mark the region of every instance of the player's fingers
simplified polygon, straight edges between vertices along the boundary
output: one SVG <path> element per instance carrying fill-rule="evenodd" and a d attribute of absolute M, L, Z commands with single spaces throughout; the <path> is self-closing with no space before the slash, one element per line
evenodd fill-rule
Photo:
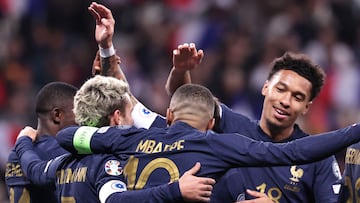
<path fill-rule="evenodd" d="M 119 56 L 117 54 L 116 57 L 117 64 L 121 64 L 121 60 Z"/>
<path fill-rule="evenodd" d="M 190 43 L 189 45 L 189 49 L 191 53 L 193 56 L 197 55 L 197 51 L 196 48 L 195 43 Z"/>
<path fill-rule="evenodd" d="M 263 193 L 256 191 L 248 189 L 246 190 L 248 194 L 254 197 L 267 197 L 265 193 Z"/>
<path fill-rule="evenodd" d="M 200 169 L 201 165 L 199 162 L 196 162 L 196 163 L 192 168 L 185 172 L 186 173 L 188 173 L 192 175 L 196 174 Z"/>
<path fill-rule="evenodd" d="M 195 201 L 202 202 L 210 202 L 210 197 L 205 197 L 207 196 L 198 195 L 200 196 L 196 197 L 197 200 Z"/>
<path fill-rule="evenodd" d="M 92 71 L 93 75 L 93 76 L 101 74 L 101 70 L 100 66 L 94 66 Z"/>
<path fill-rule="evenodd" d="M 178 47 L 180 53 L 178 54 L 183 55 L 189 53 L 190 49 L 188 43 L 185 43 L 181 45 L 179 49 Z"/>
<path fill-rule="evenodd" d="M 174 49 L 173 51 L 173 55 L 179 55 L 179 50 L 178 49 Z"/>
<path fill-rule="evenodd" d="M 214 185 L 216 183 L 215 179 L 209 178 L 205 178 L 201 177 L 202 181 L 201 179 L 201 183 L 208 185 L 209 185 L 209 186 L 212 190 L 212 186 L 210 185 Z"/>
<path fill-rule="evenodd" d="M 201 60 L 204 56 L 204 51 L 201 49 L 199 49 L 197 53 L 200 58 L 201 56 Z"/>
<path fill-rule="evenodd" d="M 211 191 L 204 191 L 202 194 L 203 197 L 210 197 L 212 193 Z"/>
<path fill-rule="evenodd" d="M 100 16 L 93 8 L 89 7 L 88 9 L 90 13 L 93 17 L 96 22 L 97 26 L 100 22 Z"/>
<path fill-rule="evenodd" d="M 111 19 L 109 18 L 113 18 L 111 11 L 112 10 L 110 10 L 104 6 L 100 4 L 98 4 L 96 3 L 97 8 L 99 13 L 102 17 L 105 17 Z"/>

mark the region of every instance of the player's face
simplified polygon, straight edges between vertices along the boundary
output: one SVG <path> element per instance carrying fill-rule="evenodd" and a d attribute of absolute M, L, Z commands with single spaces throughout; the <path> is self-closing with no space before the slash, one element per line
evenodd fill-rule
<path fill-rule="evenodd" d="M 299 75 L 295 72 L 290 70 L 281 70 L 274 75 L 271 79 L 264 84 L 262 91 L 264 98 L 263 109 L 261 119 L 262 128 L 266 131 L 270 128 L 275 128 L 279 130 L 287 128 L 292 128 L 295 122 L 299 115 L 306 113 L 311 103 L 309 101 L 312 85 L 310 81 Z"/>
<path fill-rule="evenodd" d="M 76 125 L 75 118 L 75 116 L 73 112 L 73 104 L 72 102 L 67 105 L 67 106 L 62 109 L 62 128 L 64 128 L 72 125 Z"/>
<path fill-rule="evenodd" d="M 123 116 L 121 123 L 122 121 L 121 125 L 133 125 L 134 123 L 131 113 L 133 109 L 133 105 L 131 101 L 130 96 L 128 96 L 128 101 L 125 108 L 125 112 L 121 115 Z"/>

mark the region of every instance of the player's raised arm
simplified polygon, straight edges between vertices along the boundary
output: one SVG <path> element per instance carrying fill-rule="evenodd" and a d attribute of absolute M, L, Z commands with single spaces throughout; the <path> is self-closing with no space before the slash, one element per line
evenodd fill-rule
<path fill-rule="evenodd" d="M 186 84 L 191 83 L 191 78 L 190 71 L 200 64 L 204 55 L 203 49 L 197 50 L 194 43 L 187 44 L 189 43 L 185 43 L 180 45 L 175 49 L 173 51 L 173 56 L 172 60 L 173 62 L 173 66 L 166 81 L 165 88 L 168 94 L 168 95 L 172 95 L 179 86 Z"/>
<path fill-rule="evenodd" d="M 123 79 L 121 80 L 127 81 L 125 76 L 120 67 L 120 57 L 116 55 L 112 40 L 113 38 L 115 21 L 112 15 L 111 10 L 100 4 L 92 2 L 88 8 L 89 12 L 93 16 L 96 23 L 95 32 L 95 39 L 99 46 L 99 50 L 95 57 L 92 69 L 92 73 L 93 75 L 97 74 L 101 74 L 114 77 L 118 79 Z"/>

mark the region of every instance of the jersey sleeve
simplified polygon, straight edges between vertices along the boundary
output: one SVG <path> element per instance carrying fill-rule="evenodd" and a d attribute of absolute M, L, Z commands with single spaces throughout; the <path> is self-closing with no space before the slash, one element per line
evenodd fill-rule
<path fill-rule="evenodd" d="M 131 190 L 115 192 L 111 193 L 106 200 L 106 203 L 128 202 L 147 203 L 159 203 L 178 202 L 182 202 L 182 199 L 180 191 L 178 182 L 175 182 L 170 184 L 166 184 L 150 188 L 139 190 Z"/>
<path fill-rule="evenodd" d="M 147 108 L 142 104 L 140 102 L 135 105 L 133 110 L 131 114 L 134 121 L 134 126 L 138 128 L 143 128 L 148 129 L 151 127 L 166 127 L 166 125 L 167 125 L 164 117 L 154 112 L 153 112 Z"/>
<path fill-rule="evenodd" d="M 328 157 L 354 143 L 359 142 L 360 138 L 360 126 L 355 124 L 351 126 L 334 131 L 316 135 L 309 136 L 291 141 L 286 143 L 276 143 L 257 141 L 238 134 L 213 134 L 216 136 L 209 136 L 210 146 L 218 156 L 222 160 L 231 164 L 231 166 L 253 166 L 276 165 L 283 165 L 304 164 L 316 161 Z"/>
<path fill-rule="evenodd" d="M 315 202 L 325 202 L 334 203 L 338 202 L 338 199 L 341 185 L 340 182 L 341 176 L 340 169 L 334 156 L 332 156 L 328 158 L 323 160 L 316 163 L 316 169 L 314 177 L 314 194 Z"/>
<path fill-rule="evenodd" d="M 6 162 L 5 177 L 6 185 L 9 186 L 17 186 L 30 184 L 30 182 L 23 172 L 20 163 L 20 161 L 16 153 L 15 149 L 13 149 L 9 155 L 7 163 Z"/>
<path fill-rule="evenodd" d="M 95 165 L 99 166 L 98 167 L 96 175 L 96 182 L 95 184 L 98 191 L 99 198 L 102 203 L 107 202 L 107 203 L 116 202 L 165 202 L 175 202 L 181 199 L 181 195 L 179 185 L 177 181 L 173 183 L 142 190 L 127 190 L 127 189 L 123 172 L 126 161 L 111 155 L 104 155 L 102 161 Z"/>
<path fill-rule="evenodd" d="M 9 155 L 8 160 L 6 164 L 5 175 L 5 180 L 8 192 L 9 198 L 13 200 L 14 203 L 19 203 L 23 200 L 27 200 L 30 201 L 30 195 L 28 189 L 27 191 L 27 187 L 30 183 L 29 179 L 25 176 L 23 172 L 17 155 L 15 150 L 14 148 Z"/>
<path fill-rule="evenodd" d="M 226 132 L 224 133 L 233 132 L 239 132 L 243 131 L 240 129 L 244 127 L 243 126 L 238 124 L 247 123 L 251 122 L 249 121 L 251 120 L 247 117 L 243 115 L 233 111 L 230 108 L 223 104 L 221 104 L 219 110 L 220 108 L 220 117 L 218 127 L 218 131 L 216 132 Z"/>
<path fill-rule="evenodd" d="M 58 133 L 56 138 L 61 146 L 73 154 L 93 154 L 100 153 L 113 154 L 117 154 L 114 152 L 121 152 L 128 149 L 129 143 L 128 144 L 129 139 L 128 138 L 135 134 L 136 134 L 145 130 L 144 128 L 139 129 L 132 126 L 118 126 L 112 127 L 108 126 L 100 128 L 98 128 L 87 126 L 83 126 L 79 127 L 73 127 L 63 130 Z"/>
<path fill-rule="evenodd" d="M 62 162 L 68 155 L 64 155 L 48 161 L 44 161 L 40 159 L 40 158 L 33 149 L 33 145 L 31 139 L 27 137 L 24 137 L 17 140 L 15 147 L 16 152 L 20 159 L 21 165 L 26 177 L 28 177 L 34 184 L 48 186 L 55 187 L 56 170 Z"/>

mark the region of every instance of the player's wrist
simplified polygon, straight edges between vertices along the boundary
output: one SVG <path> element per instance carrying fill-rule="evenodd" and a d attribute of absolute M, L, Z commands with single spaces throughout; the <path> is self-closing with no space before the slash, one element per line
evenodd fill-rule
<path fill-rule="evenodd" d="M 184 68 L 181 68 L 174 66 L 173 65 L 172 72 L 178 75 L 182 75 L 187 73 L 186 72 L 190 71 L 189 70 Z"/>
<path fill-rule="evenodd" d="M 113 44 L 112 44 L 107 48 L 103 48 L 103 47 L 99 45 L 99 52 L 101 57 L 104 58 L 105 58 L 115 55 L 115 50 Z"/>

